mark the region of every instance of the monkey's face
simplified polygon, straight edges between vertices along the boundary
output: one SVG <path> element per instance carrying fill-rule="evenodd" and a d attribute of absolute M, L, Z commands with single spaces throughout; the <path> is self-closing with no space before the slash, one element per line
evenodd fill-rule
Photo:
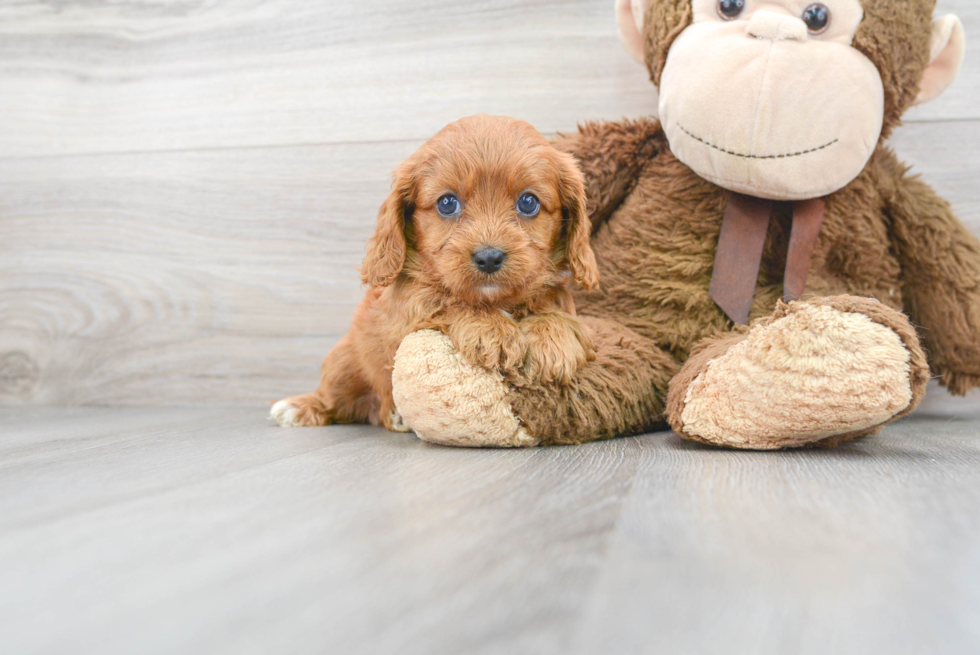
<path fill-rule="evenodd" d="M 851 45 L 864 14 L 860 0 L 692 0 L 694 21 L 671 44 L 660 83 L 660 118 L 674 154 L 699 175 L 727 189 L 776 200 L 798 200 L 823 196 L 843 188 L 862 171 L 875 149 L 883 129 L 884 87 L 875 65 Z"/>

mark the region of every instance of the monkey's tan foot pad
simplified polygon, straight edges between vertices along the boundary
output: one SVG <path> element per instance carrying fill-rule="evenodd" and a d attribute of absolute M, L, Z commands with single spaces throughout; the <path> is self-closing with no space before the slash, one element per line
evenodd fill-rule
<path fill-rule="evenodd" d="M 747 335 L 733 335 L 691 358 L 674 381 L 690 380 L 685 389 L 672 383 L 668 415 L 675 430 L 687 438 L 728 447 L 764 450 L 798 447 L 818 442 L 832 444 L 876 431 L 877 427 L 913 410 L 923 396 L 929 372 L 915 332 L 905 316 L 873 300 L 845 296 L 781 305 L 772 317 L 755 322 Z M 734 344 L 725 349 L 725 340 Z"/>
<path fill-rule="evenodd" d="M 500 373 L 473 366 L 464 361 L 450 339 L 439 331 L 423 330 L 408 335 L 402 342 L 395 356 L 392 378 L 394 399 L 399 412 L 419 437 L 426 441 L 443 445 L 473 447 L 528 447 L 538 445 L 539 441 L 528 433 L 514 414 L 507 400 L 508 386 Z"/>

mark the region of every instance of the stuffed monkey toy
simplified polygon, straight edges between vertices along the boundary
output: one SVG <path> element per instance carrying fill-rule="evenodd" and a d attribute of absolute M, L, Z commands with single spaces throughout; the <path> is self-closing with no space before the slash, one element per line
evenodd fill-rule
<path fill-rule="evenodd" d="M 404 339 L 393 370 L 395 400 L 403 416 L 423 440 L 452 445 L 515 446 L 577 443 L 646 431 L 667 422 L 681 437 L 731 448 L 772 449 L 835 444 L 871 433 L 916 409 L 932 371 L 956 395 L 980 386 L 980 244 L 953 215 L 948 204 L 898 160 L 884 143 L 908 108 L 936 97 L 953 81 L 964 56 L 964 29 L 954 15 L 933 21 L 933 0 L 620 0 L 615 4 L 622 39 L 629 53 L 646 65 L 659 92 L 659 119 L 590 123 L 555 143 L 578 159 L 587 181 L 593 246 L 601 272 L 600 290 L 576 293 L 577 308 L 595 339 L 596 358 L 566 384 L 540 385 L 467 365 L 441 332 L 419 331 Z"/>

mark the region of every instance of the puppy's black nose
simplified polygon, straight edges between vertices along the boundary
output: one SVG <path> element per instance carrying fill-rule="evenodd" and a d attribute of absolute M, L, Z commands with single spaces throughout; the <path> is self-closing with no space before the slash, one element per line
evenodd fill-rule
<path fill-rule="evenodd" d="M 473 252 L 472 259 L 479 270 L 487 274 L 492 274 L 498 271 L 506 258 L 506 253 L 497 248 L 485 247 Z"/>

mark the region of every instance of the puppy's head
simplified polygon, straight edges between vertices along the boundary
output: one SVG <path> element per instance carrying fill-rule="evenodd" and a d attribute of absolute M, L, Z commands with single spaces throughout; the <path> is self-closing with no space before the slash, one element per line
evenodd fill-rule
<path fill-rule="evenodd" d="M 421 280 L 440 285 L 461 299 L 476 303 L 521 300 L 558 281 L 567 270 L 586 288 L 596 288 L 599 274 L 589 242 L 591 227 L 587 214 L 584 179 L 572 157 L 553 148 L 530 124 L 510 118 L 478 115 L 452 123 L 438 133 L 396 170 L 393 191 L 380 210 L 377 231 L 370 241 L 362 270 L 362 281 L 373 286 L 387 286 L 404 270 Z"/>

